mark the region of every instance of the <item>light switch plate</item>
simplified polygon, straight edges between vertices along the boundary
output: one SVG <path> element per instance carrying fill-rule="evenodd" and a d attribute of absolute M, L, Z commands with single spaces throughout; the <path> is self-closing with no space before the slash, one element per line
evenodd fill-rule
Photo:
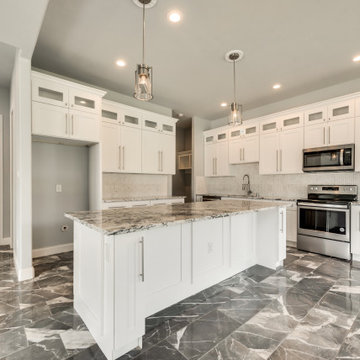
<path fill-rule="evenodd" d="M 62 191 L 62 185 L 60 184 L 56 184 L 56 191 L 57 193 L 61 193 Z"/>

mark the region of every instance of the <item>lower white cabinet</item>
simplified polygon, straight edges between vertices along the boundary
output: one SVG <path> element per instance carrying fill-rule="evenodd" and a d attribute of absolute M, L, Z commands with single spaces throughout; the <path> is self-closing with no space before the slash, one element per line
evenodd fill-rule
<path fill-rule="evenodd" d="M 136 128 L 124 126 L 108 122 L 102 122 L 102 150 L 103 172 L 136 173 L 141 173 L 141 130 Z"/>
<path fill-rule="evenodd" d="M 64 139 L 84 141 L 92 143 L 98 143 L 100 140 L 100 123 L 98 115 L 74 110 L 70 110 L 66 108 L 48 104 L 39 103 L 32 101 L 32 134 L 34 135 Z"/>
<path fill-rule="evenodd" d="M 142 130 L 142 172 L 152 174 L 175 174 L 176 153 L 175 152 L 175 136 L 148 130 Z"/>
<path fill-rule="evenodd" d="M 229 140 L 229 163 L 232 164 L 251 163 L 259 161 L 259 135 L 251 136 L 242 138 L 238 140 Z"/>
<path fill-rule="evenodd" d="M 360 261 L 360 205 L 351 205 L 351 251 L 353 258 L 353 260 L 358 261 Z"/>

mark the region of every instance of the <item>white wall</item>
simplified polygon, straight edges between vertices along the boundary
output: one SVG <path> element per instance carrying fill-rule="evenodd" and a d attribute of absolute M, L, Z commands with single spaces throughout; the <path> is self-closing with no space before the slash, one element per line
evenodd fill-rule
<path fill-rule="evenodd" d="M 73 241 L 73 235 L 72 222 L 64 217 L 64 213 L 68 211 L 88 210 L 89 206 L 88 187 L 89 154 L 88 147 L 58 145 L 38 142 L 32 142 L 32 149 L 33 158 L 32 163 L 32 199 L 33 219 L 32 223 L 33 245 L 33 249 L 45 248 L 72 243 Z M 69 231 L 61 232 L 61 225 L 69 225 Z M 57 184 L 62 184 L 62 192 L 58 193 L 55 190 Z"/>
<path fill-rule="evenodd" d="M 246 122 L 246 120 L 268 115 L 296 107 L 322 101 L 335 97 L 341 96 L 360 91 L 360 78 L 341 83 L 321 89 L 313 91 L 294 97 L 262 106 L 262 107 L 255 108 L 244 111 L 243 118 Z M 211 128 L 221 127 L 228 124 L 228 118 L 224 117 L 216 120 L 211 121 Z M 285 89 L 280 91 L 286 91 Z"/>
<path fill-rule="evenodd" d="M 10 101 L 10 111 L 14 112 L 13 137 L 14 147 L 13 158 L 13 235 L 14 260 L 19 280 L 25 280 L 33 277 L 32 256 L 32 222 L 31 199 L 31 64 L 30 60 L 22 57 L 19 49 L 16 56 L 11 84 Z"/>
<path fill-rule="evenodd" d="M 3 193 L 1 197 L 3 204 L 3 237 L 7 239 L 10 235 L 10 140 L 9 116 L 10 110 L 10 92 L 8 88 L 0 88 L 0 114 L 3 115 L 3 153 Z"/>

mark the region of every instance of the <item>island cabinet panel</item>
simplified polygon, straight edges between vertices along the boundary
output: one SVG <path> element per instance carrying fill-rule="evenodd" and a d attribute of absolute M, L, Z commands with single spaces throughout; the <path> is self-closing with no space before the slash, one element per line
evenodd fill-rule
<path fill-rule="evenodd" d="M 146 277 L 144 265 L 145 255 L 145 243 L 143 233 L 137 232 L 114 237 L 114 310 L 115 308 L 114 320 L 115 358 L 139 344 L 134 344 L 134 339 L 139 339 L 141 346 L 141 337 L 145 332 L 144 312 L 145 308 L 145 285 Z"/>
<path fill-rule="evenodd" d="M 192 246 L 193 255 L 192 256 L 193 262 L 192 267 L 193 275 L 192 273 L 193 282 L 196 283 L 203 280 L 203 278 L 208 278 L 212 276 L 212 274 L 217 274 L 219 270 L 225 266 L 225 255 L 224 251 L 225 243 L 224 245 L 225 239 L 223 235 L 223 218 L 201 221 L 193 223 Z"/>
<path fill-rule="evenodd" d="M 237 272 L 241 271 L 256 264 L 255 247 L 256 244 L 255 229 L 256 214 L 251 213 L 246 214 L 231 216 L 230 221 L 230 267 Z"/>
<path fill-rule="evenodd" d="M 160 310 L 178 300 L 182 292 L 178 293 L 181 289 L 181 284 L 184 279 L 183 270 L 184 256 L 181 226 L 176 225 L 163 228 L 151 230 L 147 231 L 145 235 L 145 261 L 144 265 L 145 281 L 145 290 L 147 302 L 146 315 L 150 315 Z M 174 295 L 177 298 L 174 300 Z"/>

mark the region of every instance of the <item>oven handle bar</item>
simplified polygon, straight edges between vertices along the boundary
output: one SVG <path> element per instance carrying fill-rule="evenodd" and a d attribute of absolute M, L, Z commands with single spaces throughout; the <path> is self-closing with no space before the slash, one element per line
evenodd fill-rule
<path fill-rule="evenodd" d="M 322 208 L 331 209 L 343 209 L 348 210 L 348 206 L 346 205 L 327 204 L 315 204 L 304 202 L 298 202 L 298 206 L 300 206 L 303 208 L 307 208 L 324 209 Z"/>

